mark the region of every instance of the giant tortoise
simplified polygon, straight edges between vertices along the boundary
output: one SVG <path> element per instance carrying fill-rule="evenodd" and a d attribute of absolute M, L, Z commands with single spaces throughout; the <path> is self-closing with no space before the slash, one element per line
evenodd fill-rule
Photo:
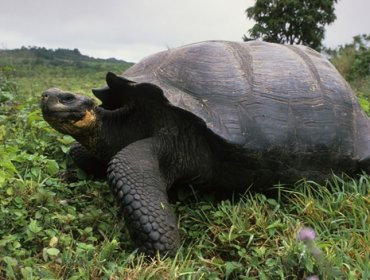
<path fill-rule="evenodd" d="M 256 191 L 264 191 L 277 183 L 292 184 L 301 178 L 322 181 L 333 173 L 355 174 L 368 167 L 370 151 L 370 123 L 348 85 L 334 67 L 321 55 L 308 47 L 274 44 L 256 41 L 246 42 L 207 41 L 167 50 L 147 57 L 119 76 L 109 72 L 106 77 L 107 87 L 92 91 L 101 102 L 98 106 L 92 99 L 53 88 L 43 92 L 41 104 L 43 116 L 48 123 L 59 132 L 71 135 L 77 140 L 70 153 L 77 165 L 89 173 L 98 174 L 106 173 L 110 185 L 116 197 L 132 238 L 139 251 L 152 255 L 157 253 L 173 255 L 181 244 L 175 215 L 168 201 L 168 190 L 184 183 L 208 190 L 225 189 L 243 192 L 249 188 Z"/>

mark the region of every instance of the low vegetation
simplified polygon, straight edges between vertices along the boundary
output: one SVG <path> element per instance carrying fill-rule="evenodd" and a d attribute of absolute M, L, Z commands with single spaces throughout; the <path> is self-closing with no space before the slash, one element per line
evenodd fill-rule
<path fill-rule="evenodd" d="M 105 181 L 91 181 L 83 172 L 78 170 L 71 176 L 73 164 L 67 154 L 68 146 L 74 141 L 70 137 L 59 134 L 49 127 L 40 116 L 39 97 L 42 91 L 49 87 L 56 87 L 89 94 L 90 88 L 104 85 L 105 71 L 123 72 L 130 64 L 122 61 L 108 60 L 96 60 L 81 55 L 78 50 L 67 50 L 55 51 L 37 48 L 24 48 L 16 51 L 0 51 L 0 279 L 232 279 L 302 279 L 318 276 L 322 279 L 370 279 L 370 176 L 363 174 L 356 178 L 335 177 L 323 187 L 314 182 L 300 181 L 294 190 L 279 186 L 279 195 L 272 199 L 259 194 L 245 194 L 241 199 L 216 202 L 212 199 L 194 198 L 175 204 L 183 245 L 174 259 L 159 258 L 149 259 L 136 253 L 124 225 L 118 216 L 114 200 Z M 370 83 L 369 74 L 350 80 L 359 92 L 364 106 L 370 93 Z M 76 176 L 80 180 L 70 182 Z"/>
<path fill-rule="evenodd" d="M 343 46 L 340 46 L 335 49 L 325 49 L 325 51 L 330 57 L 332 62 L 345 79 L 350 82 L 359 99 L 360 103 L 365 111 L 369 114 L 370 100 L 370 35 L 363 34 L 354 37 L 352 42 Z"/>

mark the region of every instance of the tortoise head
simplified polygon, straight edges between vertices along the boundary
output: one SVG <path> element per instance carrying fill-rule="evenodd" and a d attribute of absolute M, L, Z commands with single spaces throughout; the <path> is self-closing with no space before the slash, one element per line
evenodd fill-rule
<path fill-rule="evenodd" d="M 81 134 L 90 129 L 93 128 L 96 123 L 96 115 L 94 110 L 96 105 L 93 99 L 80 95 L 69 93 L 56 88 L 51 88 L 44 92 L 41 99 L 41 106 L 43 117 L 53 128 L 62 133 L 74 136 Z"/>

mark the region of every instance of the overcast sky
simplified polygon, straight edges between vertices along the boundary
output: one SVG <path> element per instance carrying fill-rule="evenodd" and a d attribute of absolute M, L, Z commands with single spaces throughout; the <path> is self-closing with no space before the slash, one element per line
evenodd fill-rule
<path fill-rule="evenodd" d="M 145 56 L 158 51 L 194 42 L 215 39 L 241 41 L 242 36 L 253 26 L 253 22 L 248 20 L 245 15 L 245 10 L 254 4 L 254 0 L 100 0 L 0 0 L 0 47 L 10 49 L 25 46 L 42 46 L 48 48 L 77 48 L 84 54 L 92 56 L 105 58 L 114 57 L 128 61 L 136 62 Z M 332 47 L 351 42 L 353 36 L 363 33 L 370 34 L 370 0 L 339 0 L 336 9 L 337 21 L 327 28 L 326 38 L 323 44 Z"/>

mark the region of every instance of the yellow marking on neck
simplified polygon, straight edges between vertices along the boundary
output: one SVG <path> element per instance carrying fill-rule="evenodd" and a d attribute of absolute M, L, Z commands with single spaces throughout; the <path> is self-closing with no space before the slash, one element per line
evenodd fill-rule
<path fill-rule="evenodd" d="M 80 128 L 88 127 L 92 125 L 96 121 L 96 117 L 94 113 L 90 111 L 87 110 L 84 117 L 78 121 L 77 120 L 74 124 L 73 122 L 73 126 Z"/>

